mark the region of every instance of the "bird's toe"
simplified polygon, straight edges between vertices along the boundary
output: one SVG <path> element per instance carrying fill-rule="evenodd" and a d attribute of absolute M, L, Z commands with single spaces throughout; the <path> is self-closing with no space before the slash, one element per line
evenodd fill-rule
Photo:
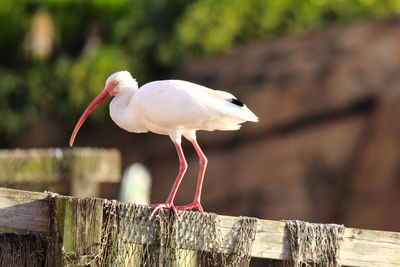
<path fill-rule="evenodd" d="M 151 220 L 158 210 L 162 208 L 172 209 L 172 210 L 174 213 L 175 217 L 179 220 L 179 215 L 178 215 L 176 207 L 171 203 L 160 203 L 156 204 L 150 204 L 149 206 L 154 208 L 151 213 L 149 219 Z"/>
<path fill-rule="evenodd" d="M 176 208 L 179 210 L 189 210 L 196 209 L 200 211 L 202 213 L 204 212 L 202 207 L 199 201 L 195 201 L 191 203 L 183 206 L 177 206 Z"/>

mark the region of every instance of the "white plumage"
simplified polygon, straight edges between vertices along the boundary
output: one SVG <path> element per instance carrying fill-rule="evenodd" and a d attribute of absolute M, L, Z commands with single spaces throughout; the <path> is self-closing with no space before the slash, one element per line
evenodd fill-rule
<path fill-rule="evenodd" d="M 240 128 L 240 124 L 246 121 L 258 122 L 257 116 L 231 94 L 225 91 L 213 90 L 203 86 L 182 80 L 166 80 L 150 82 L 139 88 L 137 83 L 127 71 L 121 71 L 111 75 L 107 80 L 104 90 L 97 96 L 84 112 L 77 124 L 71 137 L 70 146 L 72 146 L 76 135 L 80 127 L 93 110 L 110 97 L 115 96 L 110 104 L 110 116 L 118 126 L 130 132 L 141 133 L 150 131 L 159 134 L 168 135 L 175 144 L 180 161 L 180 171 L 166 203 L 154 205 L 153 216 L 157 209 L 164 207 L 173 209 L 177 217 L 176 209 L 189 209 L 196 208 L 203 212 L 200 202 L 200 198 L 202 183 L 207 161 L 196 141 L 196 130 L 203 130 L 209 131 L 218 130 L 236 130 Z M 181 146 L 181 136 L 191 141 L 200 157 L 200 167 L 199 179 L 194 202 L 182 207 L 174 207 L 173 201 L 180 182 L 186 170 L 187 166 Z"/>

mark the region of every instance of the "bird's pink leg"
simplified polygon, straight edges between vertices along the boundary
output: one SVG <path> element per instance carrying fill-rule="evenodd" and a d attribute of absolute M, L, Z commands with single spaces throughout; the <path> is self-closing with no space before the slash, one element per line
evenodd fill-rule
<path fill-rule="evenodd" d="M 186 171 L 188 166 L 185 158 L 183 152 L 182 148 L 180 143 L 175 143 L 176 149 L 179 157 L 180 165 L 179 173 L 176 179 L 169 195 L 165 203 L 153 204 L 149 206 L 155 207 L 154 208 L 150 216 L 150 220 L 152 218 L 158 209 L 163 208 L 171 208 L 175 214 L 176 218 L 180 218 L 179 217 L 177 213 L 177 210 L 174 205 L 173 202 L 179 186 Z"/>
<path fill-rule="evenodd" d="M 204 177 L 204 176 L 208 161 L 206 157 L 199 146 L 196 140 L 195 139 L 191 141 L 199 157 L 200 163 L 200 168 L 197 185 L 195 197 L 193 202 L 189 204 L 184 206 L 180 206 L 176 207 L 177 209 L 184 210 L 197 209 L 202 213 L 203 213 L 203 209 L 200 203 L 201 194 Z"/>

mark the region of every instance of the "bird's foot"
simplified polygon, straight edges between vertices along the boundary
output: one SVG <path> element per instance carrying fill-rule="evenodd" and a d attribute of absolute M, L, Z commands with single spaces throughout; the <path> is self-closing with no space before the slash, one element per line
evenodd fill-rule
<path fill-rule="evenodd" d="M 157 211 L 162 208 L 172 209 L 176 218 L 179 220 L 180 219 L 178 214 L 177 211 L 178 210 L 190 210 L 195 209 L 199 210 L 200 214 L 204 212 L 202 207 L 199 201 L 193 201 L 192 203 L 182 206 L 177 206 L 175 207 L 173 203 L 171 203 L 165 202 L 167 203 L 150 204 L 149 206 L 154 208 L 150 215 L 150 220 L 151 220 Z"/>
<path fill-rule="evenodd" d="M 151 220 L 153 216 L 154 216 L 157 211 L 158 210 L 162 208 L 172 209 L 172 210 L 174 213 L 175 217 L 179 220 L 179 216 L 177 212 L 177 208 L 175 207 L 173 203 L 171 203 L 165 202 L 167 203 L 150 204 L 149 206 L 154 208 L 150 215 L 150 217 L 149 219 Z"/>
<path fill-rule="evenodd" d="M 197 209 L 202 213 L 204 212 L 202 207 L 200 203 L 200 202 L 195 200 L 191 203 L 183 206 L 177 206 L 176 209 L 181 210 L 186 210 Z"/>

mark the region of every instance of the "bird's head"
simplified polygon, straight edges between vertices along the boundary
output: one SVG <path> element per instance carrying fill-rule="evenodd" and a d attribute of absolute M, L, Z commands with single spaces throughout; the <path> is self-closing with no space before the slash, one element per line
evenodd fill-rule
<path fill-rule="evenodd" d="M 72 147 L 77 133 L 84 122 L 95 109 L 110 97 L 115 96 L 122 94 L 124 90 L 133 90 L 138 88 L 138 85 L 135 79 L 134 79 L 128 71 L 121 71 L 111 74 L 106 81 L 104 89 L 100 92 L 96 98 L 92 101 L 81 116 L 75 127 L 70 139 L 69 145 Z"/>
<path fill-rule="evenodd" d="M 123 90 L 127 90 L 135 88 L 137 89 L 138 85 L 136 81 L 131 75 L 128 71 L 121 71 L 114 73 L 108 77 L 106 81 L 104 90 L 108 90 L 111 95 L 111 96 L 115 96 L 123 92 Z"/>

